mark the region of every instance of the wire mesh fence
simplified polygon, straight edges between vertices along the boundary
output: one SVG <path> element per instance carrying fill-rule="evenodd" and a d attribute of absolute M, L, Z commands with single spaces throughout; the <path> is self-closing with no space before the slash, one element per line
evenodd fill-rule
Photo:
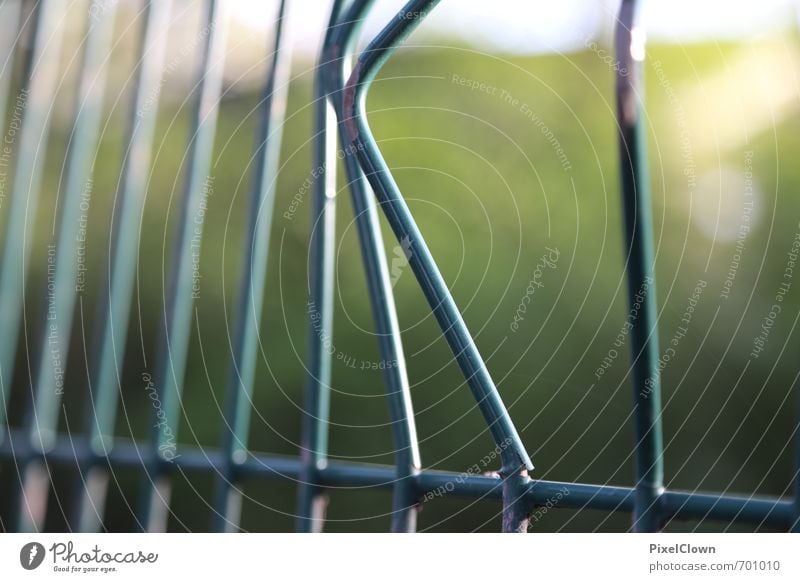
<path fill-rule="evenodd" d="M 86 411 L 82 424 L 61 431 L 63 394 L 77 309 L 83 309 L 85 202 L 95 163 L 118 2 L 94 0 L 86 16 L 71 136 L 67 147 L 52 249 L 48 248 L 45 289 L 35 291 L 44 306 L 41 325 L 31 325 L 25 307 L 32 238 L 45 167 L 41 144 L 48 139 L 64 18 L 71 5 L 67 0 L 5 1 L 0 8 L 0 64 L 0 110 L 17 110 L 13 181 L 8 183 L 0 281 L 0 387 L 0 451 L 8 508 L 5 531 L 42 530 L 49 512 L 60 511 L 73 531 L 102 530 L 115 469 L 133 470 L 140 482 L 135 514 L 138 529 L 166 531 L 171 508 L 171 484 L 175 474 L 202 475 L 213 479 L 208 528 L 218 531 L 239 529 L 244 481 L 288 481 L 297 487 L 296 530 L 317 532 L 324 527 L 328 489 L 350 487 L 391 491 L 391 531 L 414 532 L 420 507 L 446 496 L 502 504 L 502 531 L 525 532 L 541 508 L 588 509 L 630 513 L 634 531 L 658 531 L 672 519 L 721 520 L 796 530 L 800 527 L 800 482 L 795 468 L 795 496 L 781 498 L 665 490 L 662 414 L 651 209 L 642 95 L 644 49 L 637 0 L 622 1 L 615 35 L 617 122 L 628 302 L 638 313 L 630 328 L 632 418 L 636 441 L 633 486 L 623 487 L 536 479 L 536 470 L 501 395 L 367 122 L 366 95 L 382 66 L 439 1 L 411 0 L 359 53 L 358 34 L 374 3 L 369 0 L 334 0 L 319 59 L 314 69 L 312 223 L 309 246 L 309 346 L 301 447 L 296 457 L 256 452 L 249 445 L 253 393 L 258 390 L 257 367 L 275 193 L 291 63 L 285 23 L 292 0 L 280 1 L 261 90 L 252 159 L 247 168 L 248 202 L 240 253 L 222 437 L 216 447 L 187 446 L 177 441 L 200 275 L 197 268 L 208 198 L 213 187 L 213 149 L 223 80 L 225 35 L 223 0 L 207 0 L 192 52 L 198 59 L 188 115 L 189 139 L 186 146 L 169 262 L 163 268 L 169 283 L 163 291 L 164 308 L 156 331 L 154 371 L 140 376 L 153 407 L 150 439 L 135 440 L 115 437 L 132 305 L 137 302 L 140 227 L 152 158 L 170 20 L 180 16 L 180 2 L 154 0 L 141 3 L 142 25 L 131 83 L 122 163 L 114 199 L 107 261 L 87 360 Z M 392 430 L 393 466 L 330 460 L 328 455 L 336 246 L 337 162 L 345 169 L 380 355 Z M 458 365 L 493 440 L 493 450 L 462 473 L 423 469 L 407 368 L 393 293 L 394 275 L 381 230 L 381 214 L 386 219 Z M 73 467 L 67 495 L 53 496 L 52 467 Z M 6 419 L 14 392 L 25 410 L 16 424 Z M 21 75 L 13 76 L 12 58 L 24 58 Z M 8 98 L 17 83 L 17 104 Z"/>

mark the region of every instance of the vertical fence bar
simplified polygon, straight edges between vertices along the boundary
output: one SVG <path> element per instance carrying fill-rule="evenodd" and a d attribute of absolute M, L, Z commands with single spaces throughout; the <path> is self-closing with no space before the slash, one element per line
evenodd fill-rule
<path fill-rule="evenodd" d="M 15 48 L 19 43 L 21 35 L 20 14 L 21 2 L 16 0 L 0 3 L 0 126 L 3 130 L 4 134 L 2 139 L 5 143 L 6 129 L 5 123 L 7 110 L 8 97 L 14 72 L 14 60 Z M 0 445 L 5 440 L 5 420 L 7 416 L 7 406 L 13 380 L 0 365 Z M 0 153 L 0 212 L 4 212 L 6 204 L 6 194 L 8 182 L 8 169 L 10 161 L 9 149 L 3 142 L 3 147 Z"/>
<path fill-rule="evenodd" d="M 0 296 L 3 300 L 3 307 L 0 313 L 0 384 L 3 394 L 3 405 L 0 409 L 0 426 L 5 425 L 5 417 L 14 371 L 14 366 L 24 308 L 24 296 L 35 221 L 39 199 L 48 138 L 54 105 L 54 95 L 60 79 L 59 68 L 66 7 L 64 0 L 43 0 L 34 7 L 33 43 L 25 68 L 23 85 L 11 119 L 20 124 L 18 149 L 16 148 L 12 190 L 10 198 L 0 273 Z"/>
<path fill-rule="evenodd" d="M 10 0 L 0 3 L 0 127 L 3 131 L 2 144 L 0 151 L 0 215 L 5 213 L 8 179 L 8 171 L 11 160 L 11 148 L 5 143 L 8 135 L 5 123 L 7 116 L 8 95 L 12 85 L 12 79 L 14 75 L 15 49 L 20 43 L 25 23 L 21 22 L 21 0 Z M 0 446 L 4 442 L 6 435 L 5 421 L 7 417 L 7 406 L 11 391 L 13 379 L 10 375 L 4 377 L 2 366 L 0 366 Z M 25 71 L 25 78 L 29 77 L 29 72 Z M 20 488 L 15 488 L 18 493 Z"/>
<path fill-rule="evenodd" d="M 508 492 L 504 499 L 522 499 L 528 472 L 533 466 L 499 393 L 439 270 L 380 152 L 368 126 L 365 103 L 368 90 L 378 71 L 399 45 L 437 4 L 439 0 L 411 0 L 375 38 L 360 56 L 347 83 L 343 98 L 346 115 L 344 124 L 349 145 L 355 151 L 362 169 L 370 183 L 397 238 L 408 250 L 409 263 L 475 398 L 498 448 L 502 461 L 500 472 Z M 511 532 L 527 529 L 527 512 L 521 512 L 517 504 L 504 503 L 503 530 Z"/>
<path fill-rule="evenodd" d="M 643 65 L 645 46 L 644 31 L 640 23 L 641 3 L 637 0 L 622 0 L 616 30 L 616 50 L 619 66 L 616 75 L 616 87 L 621 179 L 624 214 L 629 307 L 633 309 L 639 304 L 637 317 L 631 331 L 632 380 L 635 415 L 636 462 L 636 497 L 633 524 L 634 531 L 658 531 L 662 526 L 661 495 L 663 491 L 663 460 L 661 414 L 660 377 L 658 366 L 659 350 L 655 290 L 651 208 L 643 104 Z"/>
<path fill-rule="evenodd" d="M 61 0 L 41 1 L 35 8 L 33 42 L 25 68 L 23 86 L 11 119 L 20 123 L 19 146 L 16 152 L 15 169 L 0 272 L 0 296 L 4 302 L 0 313 L 0 382 L 3 386 L 4 397 L 3 408 L 0 412 L 0 425 L 5 424 L 5 412 L 14 374 L 14 365 L 25 306 L 26 283 L 49 135 L 55 105 L 54 98 L 61 77 L 59 68 L 66 10 L 66 3 Z M 10 521 L 18 531 L 31 531 L 39 528 L 44 518 L 44 509 L 49 489 L 48 475 L 40 465 L 33 474 L 37 487 L 25 491 L 23 479 L 32 460 L 31 451 L 27 448 L 16 456 L 17 472 L 11 495 Z M 25 420 L 26 426 L 31 427 L 33 414 L 29 414 Z"/>
<path fill-rule="evenodd" d="M 14 70 L 14 57 L 15 49 L 20 41 L 20 12 L 21 4 L 20 0 L 4 0 L 0 5 L 0 127 L 5 128 L 6 111 L 8 94 L 10 88 Z M 5 178 L 1 187 L 0 193 L 5 198 Z M 7 162 L 4 158 L 0 163 L 2 167 L 7 166 Z"/>
<path fill-rule="evenodd" d="M 194 313 L 193 264 L 200 252 L 206 200 L 213 185 L 213 178 L 210 174 L 213 149 L 223 77 L 227 21 L 225 11 L 226 1 L 208 0 L 204 33 L 203 51 L 197 72 L 196 96 L 193 103 L 192 124 L 187 155 L 189 161 L 179 213 L 176 237 L 169 273 L 169 286 L 165 296 L 166 310 L 160 327 L 154 380 L 162 405 L 163 418 L 154 413 L 155 428 L 152 445 L 153 461 L 143 480 L 142 501 L 139 520 L 143 529 L 151 531 L 165 531 L 170 489 L 168 477 L 163 470 L 163 463 L 170 461 L 174 451 L 180 416 L 182 394 Z"/>
<path fill-rule="evenodd" d="M 262 95 L 259 126 L 255 142 L 255 162 L 248 211 L 242 270 L 237 305 L 237 319 L 234 346 L 234 358 L 228 388 L 227 411 L 223 436 L 224 463 L 217 473 L 212 529 L 216 531 L 232 531 L 238 526 L 242 492 L 236 487 L 237 477 L 235 468 L 247 458 L 247 444 L 261 319 L 269 253 L 269 246 L 280 157 L 280 149 L 289 83 L 291 59 L 290 45 L 288 39 L 288 0 L 281 0 L 278 10 L 272 56 Z"/>
<path fill-rule="evenodd" d="M 341 19 L 341 25 L 336 27 L 332 44 L 332 61 L 324 63 L 328 88 L 339 122 L 339 133 L 348 183 L 351 191 L 358 233 L 381 358 L 385 364 L 384 377 L 389 404 L 397 469 L 397 477 L 393 486 L 393 507 L 391 529 L 395 532 L 413 532 L 416 528 L 419 492 L 415 483 L 421 464 L 408 377 L 389 271 L 376 203 L 368 189 L 354 152 L 348 145 L 344 127 L 345 115 L 343 97 L 345 81 L 351 70 L 351 64 L 360 25 L 375 0 L 355 0 Z"/>
<path fill-rule="evenodd" d="M 310 241 L 310 297 L 307 311 L 310 315 L 308 367 L 301 442 L 301 460 L 303 468 L 299 480 L 298 503 L 296 526 L 298 532 L 320 531 L 323 525 L 326 499 L 318 484 L 318 471 L 326 466 L 327 458 L 331 370 L 332 358 L 325 344 L 325 338 L 331 338 L 333 333 L 333 299 L 336 202 L 336 121 L 335 112 L 328 96 L 324 75 L 324 65 L 328 59 L 335 26 L 344 4 L 343 0 L 333 0 L 330 17 L 323 42 L 314 82 L 314 118 L 312 146 L 312 164 L 316 177 L 312 193 L 312 215 Z"/>
<path fill-rule="evenodd" d="M 80 229 L 82 196 L 91 189 L 91 177 L 101 117 L 107 59 L 113 30 L 116 5 L 107 6 L 103 16 L 95 17 L 91 11 L 88 18 L 79 78 L 73 129 L 68 147 L 66 165 L 66 181 L 57 218 L 51 236 L 55 236 L 55 242 L 49 246 L 43 323 L 39 340 L 38 364 L 33 371 L 34 387 L 34 400 L 26 422 L 32 448 L 45 452 L 54 446 L 57 432 L 60 405 L 64 388 L 64 371 L 68 354 L 77 289 L 77 255 L 79 250 L 78 233 Z M 46 493 L 50 474 L 38 461 L 30 465 L 20 463 L 19 471 L 22 476 L 23 496 L 27 499 Z M 46 512 L 47 498 L 46 494 L 35 503 L 41 520 Z M 42 525 L 35 520 L 23 527 L 37 531 Z"/>
<path fill-rule="evenodd" d="M 136 63 L 133 81 L 134 95 L 131 103 L 129 125 L 117 194 L 114 204 L 107 272 L 98 320 L 98 330 L 94 340 L 94 353 L 90 378 L 93 397 L 87 414 L 86 425 L 92 452 L 99 458 L 108 454 L 113 446 L 113 436 L 120 391 L 122 369 L 134 286 L 140 217 L 143 211 L 148 169 L 150 165 L 172 0 L 146 0 L 145 17 L 140 44 L 140 58 Z M 107 467 L 92 464 L 88 465 L 85 483 L 82 475 L 72 519 L 79 531 L 97 531 L 102 517 L 108 479 Z M 83 312 L 83 296 L 79 293 L 80 308 Z"/>
<path fill-rule="evenodd" d="M 795 380 L 794 388 L 795 394 L 794 438 L 794 510 L 795 520 L 790 530 L 794 533 L 800 533 L 800 384 Z"/>
<path fill-rule="evenodd" d="M 108 55 L 110 49 L 117 3 L 105 7 L 102 14 L 90 12 L 85 39 L 73 128 L 68 146 L 66 165 L 66 180 L 57 220 L 57 236 L 53 263 L 48 265 L 47 294 L 38 365 L 34 372 L 35 390 L 35 423 L 31 437 L 34 447 L 44 450 L 50 449 L 54 443 L 58 422 L 58 413 L 63 391 L 63 368 L 67 360 L 77 293 L 78 257 L 80 250 L 79 234 L 81 221 L 86 219 L 82 206 L 82 196 L 91 192 L 93 171 L 103 107 Z"/>

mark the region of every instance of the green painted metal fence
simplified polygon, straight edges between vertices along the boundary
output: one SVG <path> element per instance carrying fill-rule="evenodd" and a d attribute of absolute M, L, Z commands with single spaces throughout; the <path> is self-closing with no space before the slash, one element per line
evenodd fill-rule
<path fill-rule="evenodd" d="M 46 324 L 34 339 L 29 385 L 12 385 L 16 356 L 21 344 L 32 228 L 44 170 L 42 143 L 48 136 L 61 29 L 58 25 L 69 7 L 65 0 L 41 0 L 29 11 L 17 0 L 6 0 L 0 8 L 0 110 L 5 110 L 12 82 L 11 63 L 23 17 L 33 29 L 19 92 L 27 100 L 22 117 L 0 263 L 0 454 L 16 468 L 8 531 L 41 529 L 47 508 L 48 491 L 40 485 L 49 465 L 78 466 L 81 477 L 68 510 L 71 527 L 84 532 L 100 529 L 111 469 L 125 467 L 141 469 L 141 496 L 136 518 L 142 530 L 163 531 L 170 506 L 170 480 L 175 471 L 215 475 L 211 530 L 237 529 L 242 499 L 239 483 L 245 479 L 298 481 L 297 530 L 316 531 L 324 528 L 326 488 L 357 485 L 392 490 L 392 531 L 415 531 L 418 507 L 434 493 L 503 503 L 502 531 L 526 532 L 532 511 L 559 495 L 561 508 L 589 508 L 632 513 L 634 531 L 657 531 L 670 519 L 708 519 L 766 524 L 800 530 L 800 479 L 793 500 L 665 490 L 664 480 L 653 251 L 643 112 L 641 36 L 636 34 L 641 1 L 622 0 L 616 35 L 618 71 L 616 86 L 628 294 L 631 305 L 640 301 L 641 314 L 632 327 L 632 404 L 635 412 L 636 472 L 632 488 L 536 480 L 534 466 L 454 300 L 371 133 L 364 107 L 370 84 L 397 47 L 436 6 L 439 0 L 411 0 L 358 55 L 354 54 L 360 26 L 374 3 L 370 0 L 334 0 L 316 72 L 312 164 L 323 173 L 314 183 L 310 253 L 311 315 L 302 447 L 296 459 L 253 452 L 247 443 L 268 258 L 270 231 L 290 63 L 284 20 L 292 0 L 281 0 L 260 106 L 240 274 L 232 363 L 227 390 L 226 424 L 220 449 L 181 447 L 175 456 L 170 428 L 178 425 L 192 320 L 192 254 L 202 235 L 202 204 L 210 168 L 222 78 L 225 27 L 217 26 L 225 3 L 207 0 L 204 19 L 179 215 L 158 337 L 157 364 L 150 382 L 161 403 L 149 444 L 113 439 L 137 257 L 137 239 L 153 145 L 159 89 L 172 4 L 169 0 L 143 1 L 145 22 L 135 69 L 124 158 L 116 195 L 105 289 L 90 363 L 91 405 L 83 430 L 58 435 L 62 375 L 52 374 L 51 330 Z M 342 150 L 382 360 L 398 363 L 385 371 L 386 400 L 391 414 L 395 464 L 388 466 L 329 461 L 327 455 L 332 357 L 324 341 L 334 335 L 333 304 L 337 153 Z M 493 437 L 501 466 L 495 477 L 422 470 L 406 366 L 379 220 L 381 211 L 406 251 L 409 263 Z M 59 360 L 66 362 L 73 316 L 78 301 L 80 204 L 84 184 L 91 179 L 97 143 L 116 1 L 95 1 L 88 14 L 71 143 L 67 151 L 65 182 L 54 235 L 57 242 L 48 275 L 47 312 L 58 316 Z M 6 407 L 13 389 L 32 393 L 23 427 L 6 424 Z"/>

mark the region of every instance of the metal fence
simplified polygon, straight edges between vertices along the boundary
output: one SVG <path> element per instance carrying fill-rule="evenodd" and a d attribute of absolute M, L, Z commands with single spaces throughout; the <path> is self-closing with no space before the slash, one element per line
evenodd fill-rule
<path fill-rule="evenodd" d="M 658 531 L 668 519 L 705 519 L 762 524 L 800 530 L 800 483 L 795 472 L 795 500 L 665 490 L 650 202 L 642 111 L 642 37 L 636 33 L 641 1 L 622 0 L 616 33 L 616 88 L 629 302 L 642 310 L 631 331 L 632 389 L 636 445 L 636 472 L 632 488 L 536 480 L 533 464 L 474 341 L 369 129 L 364 103 L 372 81 L 393 52 L 437 4 L 439 0 L 411 0 L 357 56 L 355 52 L 359 28 L 373 4 L 371 0 L 334 0 L 316 72 L 312 163 L 322 173 L 313 190 L 311 252 L 310 343 L 302 447 L 296 459 L 254 452 L 247 445 L 272 214 L 290 61 L 283 22 L 290 0 L 281 0 L 269 71 L 264 83 L 251 180 L 247 229 L 242 252 L 233 362 L 229 377 L 225 435 L 219 449 L 174 447 L 192 323 L 192 249 L 211 158 L 221 86 L 224 27 L 218 25 L 220 1 L 208 0 L 192 109 L 192 129 L 163 320 L 159 327 L 157 362 L 150 384 L 157 406 L 152 438 L 146 443 L 113 439 L 130 306 L 133 298 L 138 229 L 146 186 L 143 176 L 150 165 L 171 1 L 143 1 L 145 23 L 137 60 L 124 159 L 114 211 L 112 238 L 100 319 L 90 363 L 91 395 L 86 425 L 63 435 L 58 433 L 63 373 L 53 359 L 50 329 L 45 322 L 38 335 L 28 336 L 23 321 L 32 229 L 44 171 L 40 144 L 48 135 L 55 78 L 53 54 L 61 41 L 57 24 L 69 8 L 66 0 L 39 0 L 30 11 L 22 1 L 7 0 L 0 7 L 0 109 L 5 112 L 11 85 L 11 63 L 21 19 L 33 19 L 20 93 L 27 100 L 19 124 L 13 183 L 10 190 L 0 269 L 0 455 L 12 469 L 11 514 L 5 530 L 40 530 L 47 512 L 50 466 L 77 466 L 80 479 L 65 511 L 76 532 L 101 529 L 110 471 L 121 466 L 141 469 L 142 481 L 137 520 L 142 530 L 164 531 L 170 504 L 170 481 L 175 472 L 214 474 L 215 486 L 211 530 L 236 530 L 242 501 L 239 485 L 243 479 L 298 481 L 297 530 L 318 531 L 324 526 L 326 488 L 352 486 L 392 490 L 392 531 L 415 531 L 418 508 L 433 496 L 448 495 L 502 503 L 502 531 L 527 532 L 531 513 L 559 496 L 559 507 L 632 513 L 634 531 Z M 394 466 L 327 461 L 331 361 L 324 339 L 332 337 L 337 152 L 343 152 L 381 358 L 395 363 L 384 374 L 396 460 Z M 410 265 L 492 435 L 501 465 L 495 476 L 422 470 L 405 362 L 379 220 L 379 208 L 404 247 Z M 59 361 L 66 361 L 81 268 L 79 259 L 80 205 L 83 186 L 91 176 L 100 125 L 107 62 L 117 2 L 95 0 L 88 14 L 72 140 L 65 164 L 65 184 L 56 226 L 58 242 L 48 263 L 46 312 L 59 318 Z M 23 426 L 8 426 L 5 413 L 12 390 L 31 392 Z M 29 383 L 11 386 L 17 352 L 24 345 L 29 355 Z"/>

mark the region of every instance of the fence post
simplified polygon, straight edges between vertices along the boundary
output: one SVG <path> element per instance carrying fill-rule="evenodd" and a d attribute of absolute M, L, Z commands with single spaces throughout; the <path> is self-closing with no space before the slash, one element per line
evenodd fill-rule
<path fill-rule="evenodd" d="M 197 79 L 192 107 L 186 173 L 180 202 L 176 236 L 169 268 L 163 273 L 168 286 L 165 290 L 165 309 L 159 323 L 155 373 L 153 379 L 162 407 L 153 409 L 154 428 L 150 450 L 151 458 L 142 481 L 142 499 L 138 518 L 140 526 L 147 531 L 160 531 L 166 528 L 170 482 L 163 465 L 173 460 L 177 446 L 178 425 L 181 415 L 186 363 L 194 320 L 193 262 L 200 252 L 205 212 L 205 200 L 213 186 L 211 172 L 213 150 L 223 76 L 227 22 L 225 1 L 207 0 L 205 27 L 199 32 L 203 37 L 201 58 L 196 73 Z"/>
<path fill-rule="evenodd" d="M 85 423 L 92 458 L 81 467 L 71 522 L 77 524 L 78 531 L 96 531 L 101 523 L 109 476 L 107 468 L 95 461 L 108 455 L 113 447 L 113 436 L 121 387 L 121 378 L 133 293 L 138 243 L 139 221 L 143 211 L 147 183 L 146 170 L 150 165 L 164 60 L 172 0 L 147 0 L 140 44 L 141 57 L 136 63 L 133 82 L 134 95 L 130 105 L 129 119 L 120 179 L 114 202 L 110 247 L 107 256 L 107 271 L 99 302 L 97 331 L 94 338 L 88 389 L 90 394 Z"/>
<path fill-rule="evenodd" d="M 324 518 L 326 499 L 319 485 L 319 470 L 325 466 L 327 454 L 332 356 L 328 349 L 333 333 L 333 311 L 336 192 L 336 143 L 335 139 L 336 121 L 335 113 L 327 91 L 322 64 L 330 60 L 331 43 L 337 21 L 343 6 L 343 0 L 334 0 L 314 80 L 313 170 L 316 174 L 312 194 L 312 213 L 310 241 L 310 289 L 307 313 L 310 318 L 308 367 L 300 454 L 302 467 L 299 483 L 296 529 L 300 532 L 320 531 Z"/>
<path fill-rule="evenodd" d="M 324 64 L 331 71 L 327 77 L 329 91 L 339 123 L 339 133 L 347 179 L 352 194 L 353 206 L 381 359 L 384 366 L 384 377 L 391 418 L 397 473 L 393 488 L 393 505 L 391 530 L 395 532 L 413 532 L 416 527 L 419 496 L 417 478 L 421 463 L 407 371 L 392 287 L 376 203 L 368 189 L 365 178 L 359 166 L 355 153 L 348 143 L 344 127 L 347 114 L 344 108 L 343 94 L 346 78 L 349 74 L 358 32 L 366 14 L 375 0 L 355 0 L 343 16 L 334 35 L 333 46 L 336 53 L 334 62 Z"/>
<path fill-rule="evenodd" d="M 20 126 L 12 188 L 0 265 L 0 296 L 3 302 L 0 315 L 0 390 L 4 394 L 0 405 L 0 428 L 5 424 L 8 399 L 14 376 L 15 361 L 21 337 L 27 338 L 27 334 L 19 334 L 26 310 L 25 293 L 42 183 L 47 148 L 41 145 L 47 142 L 53 116 L 53 101 L 63 79 L 59 68 L 67 5 L 63 0 L 44 0 L 33 7 L 32 45 L 26 59 L 23 75 L 23 87 L 14 110 Z M 11 498 L 11 521 L 18 531 L 40 530 L 44 518 L 49 481 L 46 469 L 32 457 L 37 448 L 34 437 L 28 442 L 17 460 L 19 476 L 15 475 Z M 26 401 L 24 422 L 28 436 L 36 436 L 36 417 L 32 396 Z"/>
<path fill-rule="evenodd" d="M 616 75 L 616 89 L 625 237 L 626 266 L 628 282 L 628 296 L 631 312 L 637 314 L 631 332 L 632 381 L 635 416 L 636 460 L 636 499 L 633 524 L 634 531 L 658 531 L 661 527 L 661 495 L 663 491 L 663 461 L 661 415 L 660 378 L 658 366 L 659 350 L 652 241 L 652 225 L 643 101 L 643 65 L 645 45 L 644 31 L 639 21 L 640 2 L 636 0 L 622 0 L 616 28 L 616 52 L 619 65 Z"/>
<path fill-rule="evenodd" d="M 258 348 L 261 344 L 259 333 L 265 289 L 271 231 L 280 157 L 280 150 L 289 81 L 291 53 L 287 38 L 288 0 L 281 0 L 278 10 L 271 62 L 263 89 L 259 124 L 254 147 L 254 164 L 247 213 L 247 228 L 243 250 L 242 270 L 236 308 L 236 327 L 224 425 L 223 434 L 223 464 L 216 477 L 212 528 L 216 531 L 232 531 L 238 522 L 241 505 L 241 492 L 236 486 L 237 478 L 236 469 L 247 457 L 247 445 Z"/>

